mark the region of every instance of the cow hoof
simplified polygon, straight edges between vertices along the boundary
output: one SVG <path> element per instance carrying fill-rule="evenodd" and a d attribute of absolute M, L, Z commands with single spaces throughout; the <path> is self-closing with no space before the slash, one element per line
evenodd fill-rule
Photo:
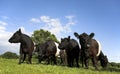
<path fill-rule="evenodd" d="M 75 67 L 79 68 L 81 66 L 78 65 Z"/>
<path fill-rule="evenodd" d="M 22 62 L 17 63 L 20 65 L 21 63 Z"/>
<path fill-rule="evenodd" d="M 98 68 L 94 68 L 98 71 L 100 70 Z"/>
<path fill-rule="evenodd" d="M 26 63 L 29 64 L 31 63 L 27 61 Z"/>
<path fill-rule="evenodd" d="M 87 66 L 86 69 L 89 69 Z"/>

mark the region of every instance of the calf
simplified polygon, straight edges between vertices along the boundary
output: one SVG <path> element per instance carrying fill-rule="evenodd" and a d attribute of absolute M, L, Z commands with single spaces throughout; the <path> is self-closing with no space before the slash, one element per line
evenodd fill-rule
<path fill-rule="evenodd" d="M 69 67 L 72 67 L 73 66 L 74 58 L 76 61 L 76 66 L 79 67 L 79 64 L 78 63 L 80 50 L 79 45 L 76 40 L 72 39 L 71 40 L 69 35 L 68 38 L 61 39 L 61 43 L 59 44 L 58 48 L 62 50 L 65 49 L 67 56 L 67 62 Z"/>
<path fill-rule="evenodd" d="M 27 63 L 30 63 L 31 65 L 32 61 L 31 63 L 32 53 L 34 49 L 34 45 L 32 39 L 27 35 L 22 33 L 20 28 L 19 30 L 15 32 L 11 38 L 9 40 L 10 43 L 20 43 L 20 53 L 19 64 L 23 63 L 25 59 L 27 54 L 28 54 L 28 59 Z"/>

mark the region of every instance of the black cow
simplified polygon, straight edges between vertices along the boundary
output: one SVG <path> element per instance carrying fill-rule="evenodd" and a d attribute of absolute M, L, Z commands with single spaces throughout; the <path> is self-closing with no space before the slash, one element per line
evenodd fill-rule
<path fill-rule="evenodd" d="M 26 54 L 28 54 L 28 59 L 27 63 L 30 63 L 31 65 L 32 61 L 31 63 L 32 53 L 34 49 L 34 45 L 32 39 L 28 36 L 22 33 L 20 28 L 19 30 L 15 32 L 11 38 L 9 40 L 10 43 L 20 43 L 20 53 L 19 64 L 23 63 L 26 57 Z"/>
<path fill-rule="evenodd" d="M 72 38 L 71 40 L 69 35 L 68 38 L 61 39 L 61 42 L 58 47 L 59 49 L 64 50 L 65 49 L 67 56 L 67 62 L 69 67 L 73 67 L 74 64 L 73 63 L 75 58 L 76 62 L 76 66 L 79 67 L 79 64 L 78 63 L 80 50 L 79 45 L 77 41 L 73 39 Z"/>
<path fill-rule="evenodd" d="M 49 40 L 45 42 L 46 43 L 41 44 L 36 47 L 35 52 L 38 52 L 38 57 L 39 63 L 44 60 L 48 61 L 47 62 L 48 65 L 51 61 L 51 65 L 53 60 L 54 64 L 56 64 L 56 58 L 55 53 L 56 55 L 57 49 L 55 43 L 53 40 Z"/>
<path fill-rule="evenodd" d="M 79 34 L 75 32 L 74 34 L 79 40 L 81 47 L 81 52 L 82 66 L 84 62 L 87 69 L 88 67 L 88 58 L 91 58 L 94 66 L 95 66 L 95 69 L 99 69 L 97 67 L 98 60 L 100 60 L 101 64 L 102 67 L 106 67 L 107 65 L 108 60 L 106 56 L 104 56 L 104 55 L 100 49 L 101 49 L 100 43 L 94 39 L 93 40 L 94 34 L 95 33 L 92 33 L 89 35 L 85 33 L 83 33 L 79 35 Z"/>

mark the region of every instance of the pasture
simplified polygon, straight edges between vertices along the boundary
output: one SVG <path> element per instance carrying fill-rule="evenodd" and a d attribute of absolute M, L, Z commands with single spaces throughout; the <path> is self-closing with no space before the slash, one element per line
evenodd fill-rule
<path fill-rule="evenodd" d="M 18 63 L 18 59 L 8 59 L 0 58 L 0 74 L 120 74 L 120 69 L 116 69 L 111 67 L 105 70 L 106 69 L 103 69 L 99 68 L 99 71 L 97 71 L 93 68 L 95 67 L 90 66 L 90 69 L 86 69 L 79 67 L 81 68 L 70 68 L 65 66 L 53 65 L 36 64 L 36 62 L 33 62 L 33 64 L 28 64 L 24 63 L 20 65 Z"/>

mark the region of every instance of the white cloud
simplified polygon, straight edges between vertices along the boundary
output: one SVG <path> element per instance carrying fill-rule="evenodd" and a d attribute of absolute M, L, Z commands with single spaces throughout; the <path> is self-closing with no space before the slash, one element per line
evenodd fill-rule
<path fill-rule="evenodd" d="M 6 22 L 0 21 L 0 32 L 4 32 L 6 29 L 6 27 L 4 27 L 8 24 Z"/>
<path fill-rule="evenodd" d="M 33 33 L 26 31 L 26 29 L 22 26 L 17 29 L 19 30 L 20 28 L 22 33 L 28 35 L 29 36 L 33 35 L 31 34 Z"/>
<path fill-rule="evenodd" d="M 17 48 L 18 50 L 18 45 L 13 45 L 8 42 L 8 40 L 10 37 L 11 35 L 12 37 L 12 33 L 11 32 L 7 32 L 6 29 L 6 27 L 7 23 L 2 21 L 0 21 L 0 54 L 5 52 L 8 51 L 12 51 L 18 53 L 18 52 Z"/>
<path fill-rule="evenodd" d="M 50 17 L 48 16 L 41 16 L 40 19 L 42 22 L 49 23 L 50 21 Z"/>
<path fill-rule="evenodd" d="M 76 22 L 76 21 L 72 19 L 76 16 L 70 15 L 69 16 L 65 16 L 66 20 L 67 18 L 69 22 L 66 24 L 70 25 L 74 25 Z"/>
<path fill-rule="evenodd" d="M 57 33 L 63 29 L 61 29 L 62 25 L 61 27 L 61 22 L 57 19 L 52 19 L 48 17 L 50 16 L 41 16 L 41 20 L 44 24 L 45 25 L 41 28 L 46 29 L 52 31 L 53 34 L 55 32 L 56 33 Z M 53 32 L 53 29 L 56 31 Z M 59 29 L 58 30 L 58 28 L 59 28 Z"/>
<path fill-rule="evenodd" d="M 68 23 L 61 22 L 61 19 L 57 18 L 52 18 L 49 16 L 40 16 L 40 18 L 34 18 L 34 20 L 39 20 L 40 22 L 40 24 L 44 25 L 40 28 L 43 29 L 50 31 L 51 33 L 56 35 L 59 40 L 61 37 L 62 36 L 67 35 L 66 34 L 71 32 L 72 31 L 71 27 L 77 23 L 73 20 L 74 18 L 74 16 L 72 15 L 68 15 L 70 16 L 65 16 L 64 19 L 68 21 L 65 21 Z M 32 17 L 32 19 L 33 19 L 33 18 Z M 64 34 L 65 35 L 63 35 L 63 34 Z"/>
<path fill-rule="evenodd" d="M 6 25 L 2 24 L 0 24 L 0 54 L 2 54 L 7 51 L 9 51 L 14 52 L 18 54 L 19 52 L 19 48 L 20 44 L 18 43 L 16 43 L 12 44 L 8 42 L 9 38 L 13 35 L 14 32 L 10 32 L 6 31 Z M 26 31 L 24 27 L 20 27 L 23 34 L 24 33 L 30 35 L 31 35 L 31 33 Z M 18 29 L 19 29 L 19 28 L 18 27 Z"/>
<path fill-rule="evenodd" d="M 69 19 L 71 20 L 76 16 L 71 15 L 67 16 L 64 17 Z"/>
<path fill-rule="evenodd" d="M 4 26 L 0 26 L 0 32 L 4 32 L 6 29 Z"/>
<path fill-rule="evenodd" d="M 9 17 L 5 16 L 1 16 L 3 20 L 4 19 L 9 19 Z"/>
<path fill-rule="evenodd" d="M 68 33 L 72 31 L 71 28 L 72 25 L 76 25 L 74 24 L 76 23 L 73 19 L 74 16 L 65 16 L 65 18 L 67 21 L 67 23 L 63 24 L 64 23 L 59 20 L 61 19 L 55 18 L 51 18 L 48 16 L 41 16 L 40 19 L 40 21 L 44 23 L 44 26 L 42 28 L 49 31 L 57 36 L 57 38 L 61 38 L 59 37 L 63 35 L 62 34 Z"/>
<path fill-rule="evenodd" d="M 40 23 L 40 19 L 34 18 L 33 18 L 29 20 L 31 21 L 29 22 Z"/>
<path fill-rule="evenodd" d="M 0 21 L 0 25 L 4 26 L 8 24 L 7 23 L 3 21 Z"/>
<path fill-rule="evenodd" d="M 7 51 L 11 51 L 17 53 L 19 52 L 18 48 L 19 50 L 19 45 L 17 44 L 10 44 L 8 41 L 8 40 L 12 35 L 14 33 L 10 32 L 7 32 L 6 29 L 6 25 L 9 25 L 5 22 L 0 20 L 0 54 L 1 54 Z"/>
<path fill-rule="evenodd" d="M 8 41 L 8 39 L 12 36 L 12 32 L 7 32 L 4 30 L 5 31 L 1 30 L 0 31 L 0 52 L 1 50 L 0 54 L 6 52 L 6 51 L 10 51 L 18 53 L 19 52 L 18 48 L 19 50 L 19 45 L 17 44 L 10 44 Z"/>

